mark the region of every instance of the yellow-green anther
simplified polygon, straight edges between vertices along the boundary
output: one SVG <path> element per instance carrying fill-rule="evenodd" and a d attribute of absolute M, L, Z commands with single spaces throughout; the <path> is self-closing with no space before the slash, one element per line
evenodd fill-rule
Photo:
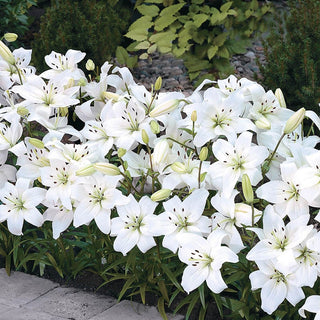
<path fill-rule="evenodd" d="M 44 144 L 41 140 L 34 138 L 29 138 L 29 140 L 28 140 L 30 144 L 31 144 L 37 148 L 42 149 L 44 148 Z"/>
<path fill-rule="evenodd" d="M 306 108 L 302 108 L 297 111 L 287 120 L 284 130 L 284 134 L 288 134 L 295 130 L 302 122 L 304 118 L 306 110 L 304 109 Z"/>
<path fill-rule="evenodd" d="M 12 53 L 8 47 L 1 41 L 0 42 L 0 56 L 7 62 L 12 65 L 15 65 L 15 59 Z"/>
<path fill-rule="evenodd" d="M 196 122 L 197 120 L 197 112 L 195 109 L 193 112 L 192 110 L 191 116 L 191 120 L 192 122 Z"/>
<path fill-rule="evenodd" d="M 151 130 L 154 134 L 158 134 L 160 131 L 160 127 L 157 121 L 153 120 L 150 122 L 150 126 Z"/>
<path fill-rule="evenodd" d="M 4 39 L 9 42 L 13 42 L 17 40 L 16 39 L 18 38 L 18 35 L 15 33 L 5 33 L 4 35 Z"/>
<path fill-rule="evenodd" d="M 275 91 L 275 95 L 281 107 L 286 108 L 286 104 L 284 96 L 282 90 L 279 88 L 278 87 Z"/>
<path fill-rule="evenodd" d="M 154 87 L 155 91 L 159 91 L 161 89 L 162 85 L 162 79 L 160 75 L 156 80 Z"/>
<path fill-rule="evenodd" d="M 161 189 L 157 191 L 151 195 L 151 200 L 156 202 L 164 200 L 170 196 L 171 192 L 171 190 L 169 189 Z"/>
<path fill-rule="evenodd" d="M 205 161 L 207 159 L 208 155 L 208 149 L 207 147 L 203 147 L 200 152 L 199 157 L 199 158 L 201 161 Z"/>
<path fill-rule="evenodd" d="M 141 132 L 142 140 L 147 146 L 149 142 L 149 137 L 146 131 L 144 130 L 146 129 L 142 129 Z"/>
<path fill-rule="evenodd" d="M 254 198 L 253 191 L 250 179 L 247 174 L 243 174 L 242 179 L 242 188 L 244 196 L 248 204 L 249 203 L 253 203 Z"/>
<path fill-rule="evenodd" d="M 98 162 L 100 163 L 97 163 L 93 164 L 93 167 L 97 170 L 107 175 L 115 176 L 120 174 L 120 172 L 119 168 L 114 165 L 110 163 Z"/>
<path fill-rule="evenodd" d="M 90 59 L 88 59 L 85 66 L 88 71 L 91 71 L 95 69 L 95 65 L 93 61 Z"/>

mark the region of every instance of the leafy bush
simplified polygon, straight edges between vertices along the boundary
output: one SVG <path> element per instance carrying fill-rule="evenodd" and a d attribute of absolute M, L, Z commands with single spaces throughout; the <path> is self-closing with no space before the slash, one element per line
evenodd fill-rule
<path fill-rule="evenodd" d="M 290 108 L 296 110 L 301 107 L 306 107 L 310 109 L 318 110 L 318 104 L 320 101 L 320 64 L 319 60 L 320 52 L 320 0 L 288 1 L 290 13 L 284 20 L 284 24 L 275 27 L 271 35 L 264 43 L 266 59 L 266 65 L 261 68 L 265 85 L 271 89 L 281 87 Z"/>
<path fill-rule="evenodd" d="M 171 52 L 177 57 L 182 57 L 188 70 L 191 81 L 201 75 L 203 70 L 208 70 L 212 75 L 205 74 L 202 78 L 213 78 L 231 73 L 233 70 L 229 62 L 232 55 L 245 52 L 246 47 L 250 44 L 250 36 L 256 31 L 263 31 L 265 26 L 262 17 L 272 11 L 269 4 L 259 5 L 258 0 L 246 1 L 216 1 L 194 0 L 147 0 L 137 2 L 136 8 L 142 16 L 130 26 L 126 36 L 134 41 L 126 50 L 143 52 L 140 58 L 147 58 L 149 54 L 157 50 L 163 53 Z"/>
<path fill-rule="evenodd" d="M 17 34 L 21 37 L 28 29 L 29 22 L 28 19 L 27 11 L 31 6 L 36 5 L 37 1 L 35 0 L 0 0 L 0 10 L 1 14 L 0 25 L 0 34 L 3 34 L 7 32 L 13 32 Z"/>
<path fill-rule="evenodd" d="M 41 19 L 40 31 L 35 37 L 33 44 L 34 63 L 41 69 L 46 68 L 43 59 L 44 54 L 48 54 L 53 50 L 60 52 L 64 52 L 71 48 L 87 52 L 87 57 L 93 60 L 96 64 L 100 65 L 114 54 L 117 46 L 121 43 L 122 38 L 122 34 L 126 28 L 130 18 L 130 12 L 129 7 L 123 6 L 120 2 L 113 5 L 114 1 L 78 0 L 80 1 L 66 0 L 61 1 L 53 1 L 51 7 L 47 9 L 45 14 Z"/>

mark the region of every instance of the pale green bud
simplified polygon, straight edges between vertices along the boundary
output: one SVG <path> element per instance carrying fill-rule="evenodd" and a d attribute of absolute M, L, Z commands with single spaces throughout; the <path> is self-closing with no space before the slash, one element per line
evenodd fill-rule
<path fill-rule="evenodd" d="M 125 155 L 127 150 L 123 148 L 119 148 L 118 151 L 118 156 L 121 158 Z"/>
<path fill-rule="evenodd" d="M 143 130 L 142 128 L 141 132 L 142 140 L 147 146 L 149 142 L 149 138 L 147 133 L 144 128 Z"/>
<path fill-rule="evenodd" d="M 0 56 L 7 62 L 12 65 L 16 64 L 15 63 L 15 59 L 12 53 L 8 47 L 1 41 L 0 42 Z"/>
<path fill-rule="evenodd" d="M 158 134 L 160 131 L 160 127 L 157 121 L 153 120 L 150 122 L 150 126 L 151 130 L 154 134 Z"/>
<path fill-rule="evenodd" d="M 97 170 L 107 175 L 115 176 L 120 174 L 120 172 L 119 168 L 112 164 L 110 163 L 101 162 L 93 164 L 93 167 Z"/>
<path fill-rule="evenodd" d="M 242 179 L 242 188 L 244 196 L 248 204 L 249 203 L 253 203 L 254 198 L 253 191 L 250 179 L 247 174 L 243 174 Z"/>
<path fill-rule="evenodd" d="M 88 83 L 87 82 L 86 78 L 80 78 L 78 82 L 78 85 L 80 86 L 84 86 Z"/>
<path fill-rule="evenodd" d="M 34 138 L 29 138 L 29 140 L 28 140 L 30 144 L 31 144 L 37 148 L 42 149 L 44 148 L 44 144 L 41 140 Z"/>
<path fill-rule="evenodd" d="M 22 116 L 23 117 L 28 115 L 29 113 L 28 109 L 24 107 L 21 107 L 21 106 L 17 108 L 17 111 L 18 115 Z"/>
<path fill-rule="evenodd" d="M 18 38 L 18 35 L 14 33 L 5 33 L 4 35 L 4 39 L 9 42 L 13 42 L 17 40 L 16 39 Z"/>
<path fill-rule="evenodd" d="M 180 162 L 175 162 L 171 165 L 171 169 L 176 172 L 179 173 L 186 173 L 186 168 L 184 164 Z"/>
<path fill-rule="evenodd" d="M 275 95 L 279 103 L 282 108 L 286 108 L 286 104 L 284 96 L 282 90 L 279 88 L 278 87 L 275 91 Z"/>
<path fill-rule="evenodd" d="M 199 157 L 199 158 L 201 161 L 205 161 L 207 159 L 208 155 L 208 149 L 207 147 L 203 147 L 200 152 Z"/>
<path fill-rule="evenodd" d="M 156 143 L 153 154 L 152 155 L 152 159 L 153 163 L 158 164 L 159 164 L 165 161 L 166 157 L 168 156 L 169 150 L 170 149 L 168 141 L 165 139 L 163 139 Z"/>
<path fill-rule="evenodd" d="M 176 109 L 179 104 L 179 100 L 177 99 L 171 99 L 173 100 L 169 100 L 155 107 L 150 113 L 150 117 L 155 117 L 166 114 Z"/>
<path fill-rule="evenodd" d="M 157 191 L 151 195 L 151 200 L 157 202 L 164 200 L 170 196 L 171 192 L 171 190 L 169 189 L 161 189 Z"/>
<path fill-rule="evenodd" d="M 284 130 L 284 134 L 288 134 L 295 130 L 302 122 L 304 118 L 306 110 L 304 109 L 306 108 L 302 108 L 297 111 L 287 120 Z"/>
<path fill-rule="evenodd" d="M 271 128 L 271 124 L 270 121 L 263 116 L 259 118 L 255 123 L 255 124 L 257 127 L 257 128 L 265 130 L 269 130 Z"/>
<path fill-rule="evenodd" d="M 162 80 L 161 76 L 159 76 L 156 81 L 154 87 L 155 91 L 159 91 L 161 89 L 162 85 Z"/>
<path fill-rule="evenodd" d="M 112 100 L 116 102 L 120 99 L 120 95 L 115 93 L 109 92 L 104 92 L 103 94 L 104 98 L 109 99 L 107 100 Z"/>
<path fill-rule="evenodd" d="M 197 112 L 195 109 L 193 112 L 192 110 L 191 116 L 191 120 L 192 122 L 196 122 L 197 120 Z"/>
<path fill-rule="evenodd" d="M 95 65 L 93 61 L 90 59 L 88 59 L 85 66 L 88 71 L 91 71 L 95 69 Z"/>
<path fill-rule="evenodd" d="M 83 168 L 76 171 L 76 175 L 79 176 L 91 176 L 95 171 L 96 173 L 96 169 L 93 167 L 92 163 L 91 165 L 89 165 Z"/>

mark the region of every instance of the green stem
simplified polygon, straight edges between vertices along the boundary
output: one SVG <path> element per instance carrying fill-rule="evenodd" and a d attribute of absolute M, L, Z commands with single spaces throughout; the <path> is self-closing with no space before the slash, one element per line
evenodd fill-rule
<path fill-rule="evenodd" d="M 19 69 L 15 63 L 14 66 L 17 72 L 19 77 L 20 82 L 21 86 L 23 83 L 20 71 L 19 70 Z"/>

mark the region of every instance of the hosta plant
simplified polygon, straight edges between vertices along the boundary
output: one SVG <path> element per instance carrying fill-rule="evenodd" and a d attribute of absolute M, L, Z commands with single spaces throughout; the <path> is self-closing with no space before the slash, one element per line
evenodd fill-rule
<path fill-rule="evenodd" d="M 11 266 L 27 269 L 33 262 L 33 269 L 43 273 L 47 265 L 55 268 L 60 275 L 76 274 L 85 269 L 100 273 L 105 285 L 118 280 L 122 283 L 118 297 L 138 297 L 144 303 L 154 296 L 159 310 L 165 320 L 167 307 L 184 312 L 186 316 L 204 319 L 211 314 L 213 307 L 223 317 L 251 319 L 298 319 L 319 311 L 320 234 L 316 227 L 319 221 L 320 193 L 319 180 L 320 152 L 316 147 L 320 140 L 319 135 L 304 136 L 302 128 L 305 117 L 313 121 L 316 128 L 320 128 L 320 120 L 316 113 L 302 108 L 296 112 L 287 108 L 281 90 L 266 92 L 260 84 L 233 76 L 217 81 L 206 80 L 188 97 L 182 92 L 161 92 L 161 78 L 157 79 L 150 92 L 136 82 L 127 68 L 119 68 L 105 62 L 97 74 L 90 59 L 86 64 L 91 73 L 88 79 L 77 64 L 84 59 L 85 53 L 70 49 L 65 53 L 52 52 L 44 57 L 49 68 L 40 74 L 29 64 L 32 52 L 21 48 L 12 51 L 0 41 L 0 84 L 1 90 L 0 165 L 0 254 L 5 258 L 8 272 Z M 84 123 L 79 131 L 68 122 L 68 113 Z"/>

